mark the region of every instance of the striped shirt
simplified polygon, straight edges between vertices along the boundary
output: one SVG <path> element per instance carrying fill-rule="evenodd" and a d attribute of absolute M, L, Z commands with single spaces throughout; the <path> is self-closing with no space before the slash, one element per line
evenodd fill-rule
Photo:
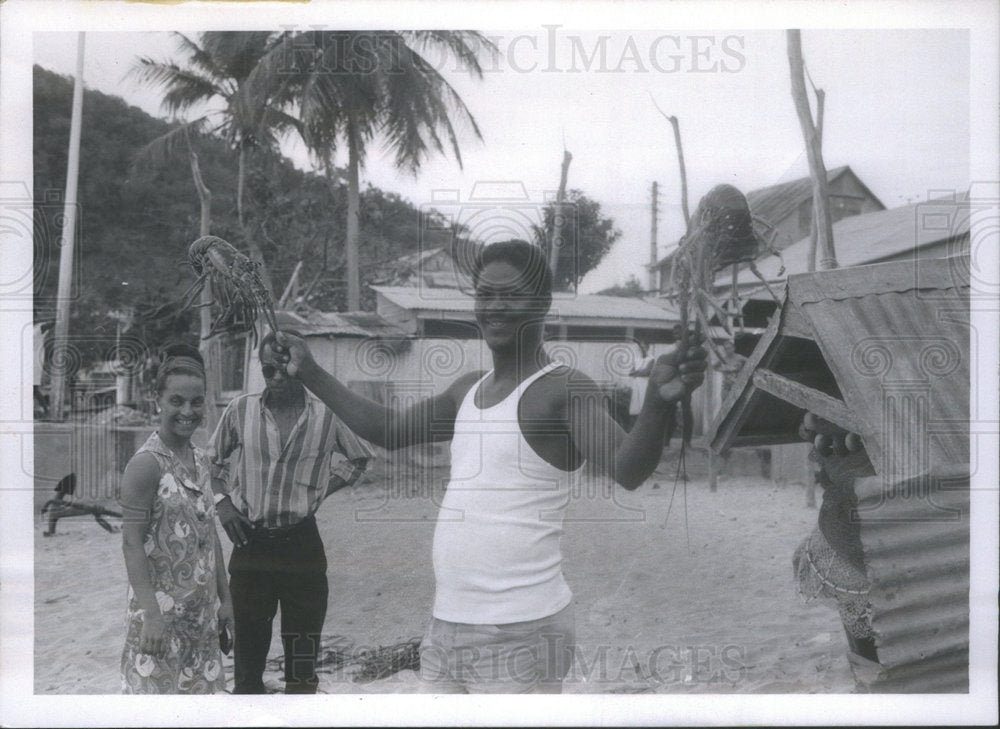
<path fill-rule="evenodd" d="M 338 486 L 352 484 L 359 478 L 373 452 L 368 444 L 357 436 L 312 393 L 304 392 L 305 407 L 289 434 L 286 442 L 282 443 L 276 418 L 264 402 L 264 393 L 244 394 L 231 401 L 223 413 L 209 447 L 213 468 L 213 485 L 215 492 L 229 494 L 236 508 L 257 525 L 270 528 L 290 526 L 314 514 L 328 494 Z"/>

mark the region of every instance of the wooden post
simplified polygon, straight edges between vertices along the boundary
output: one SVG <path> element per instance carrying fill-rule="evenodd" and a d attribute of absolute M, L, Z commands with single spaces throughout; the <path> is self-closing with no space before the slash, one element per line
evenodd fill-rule
<path fill-rule="evenodd" d="M 679 122 L 676 116 L 668 116 L 667 118 L 672 125 L 677 153 L 681 186 L 681 193 L 682 209 L 686 226 L 690 226 L 690 218 L 688 202 L 688 193 L 686 175 L 686 169 L 683 152 L 679 127 Z"/>
<path fill-rule="evenodd" d="M 821 140 L 812 119 L 804 78 L 804 64 L 801 47 L 801 34 L 799 30 L 791 29 L 787 31 L 787 46 L 790 68 L 792 95 L 804 138 L 812 182 L 814 208 L 817 219 L 817 247 L 820 253 L 820 269 L 837 268 L 829 206 L 828 183 L 826 170 L 822 159 Z"/>
<path fill-rule="evenodd" d="M 572 155 L 569 151 L 564 149 L 564 154 L 561 166 L 561 176 L 553 218 L 553 234 L 550 243 L 550 258 L 549 263 L 553 276 L 556 277 L 560 249 L 564 243 L 563 238 L 565 216 L 561 206 L 565 199 L 569 165 L 572 160 Z"/>
<path fill-rule="evenodd" d="M 667 115 L 659 106 L 656 102 L 654 97 L 653 102 L 655 107 L 660 114 L 669 121 L 672 127 L 674 135 L 675 145 L 677 151 L 681 188 L 681 196 L 682 210 L 686 226 L 690 227 L 690 218 L 688 204 L 688 195 L 685 163 L 684 158 L 679 127 L 679 122 L 676 116 Z"/>
<path fill-rule="evenodd" d="M 705 375 L 704 384 L 703 400 L 705 404 L 703 411 L 705 418 L 705 422 L 709 421 L 709 415 L 715 412 L 716 404 L 715 390 L 717 372 L 709 368 Z M 710 492 L 716 492 L 718 487 L 718 469 L 715 455 L 710 446 L 707 446 L 708 462 L 708 471 Z M 705 427 L 703 423 L 702 432 L 704 433 Z"/>
<path fill-rule="evenodd" d="M 299 277 L 304 261 L 300 259 L 295 266 L 283 293 L 277 304 L 276 308 L 282 309 L 287 308 L 289 302 L 297 293 L 299 289 Z"/>
<path fill-rule="evenodd" d="M 810 230 L 810 244 L 808 256 L 807 267 L 808 272 L 814 272 L 816 269 L 816 263 L 819 223 L 817 206 L 814 204 L 811 211 Z M 817 100 L 817 110 L 816 133 L 819 146 L 822 146 L 823 125 L 825 98 L 825 92 L 821 89 L 814 89 Z"/>
<path fill-rule="evenodd" d="M 220 379 L 221 361 L 218 337 L 206 338 L 212 326 L 211 315 L 211 306 L 213 299 L 211 283 L 207 279 L 200 295 L 199 319 L 200 327 L 200 343 L 199 348 L 204 361 L 206 377 L 206 402 L 210 405 L 206 409 L 206 424 L 209 434 L 213 432 L 218 421 L 218 402 L 221 385 Z M 186 138 L 192 175 L 198 193 L 200 204 L 200 236 L 210 235 L 210 228 L 212 195 L 201 174 L 198 156 L 190 143 L 190 139 Z"/>

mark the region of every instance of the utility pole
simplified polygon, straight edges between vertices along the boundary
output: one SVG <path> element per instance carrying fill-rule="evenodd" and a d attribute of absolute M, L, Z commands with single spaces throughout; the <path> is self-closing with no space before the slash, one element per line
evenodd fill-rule
<path fill-rule="evenodd" d="M 658 260 L 658 247 L 657 238 L 658 216 L 658 183 L 653 180 L 651 195 L 651 231 L 650 250 L 649 273 L 649 281 L 648 288 L 650 292 L 655 292 L 658 288 L 656 264 Z"/>
<path fill-rule="evenodd" d="M 72 292 L 72 279 L 77 211 L 79 159 L 82 119 L 84 49 L 84 32 L 79 32 L 78 36 L 77 63 L 74 84 L 64 203 L 63 221 L 57 294 L 57 305 L 52 357 L 54 365 L 51 385 L 50 410 L 54 420 L 63 420 L 65 415 L 64 404 L 69 373 L 65 370 L 76 358 L 70 353 L 69 328 L 70 307 Z"/>

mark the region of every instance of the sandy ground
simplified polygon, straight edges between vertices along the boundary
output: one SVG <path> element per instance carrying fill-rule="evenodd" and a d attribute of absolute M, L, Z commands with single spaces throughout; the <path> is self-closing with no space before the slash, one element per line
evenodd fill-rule
<path fill-rule="evenodd" d="M 824 603 L 803 604 L 795 594 L 790 563 L 794 547 L 814 526 L 818 512 L 807 507 L 801 486 L 777 487 L 763 479 L 728 477 L 713 494 L 702 480 L 688 484 L 686 508 L 681 487 L 674 492 L 672 477 L 659 472 L 635 493 L 595 487 L 576 496 L 567 515 L 563 545 L 565 575 L 575 595 L 579 649 L 564 690 L 569 693 L 848 693 L 854 686 L 845 654 L 845 642 L 835 609 Z M 323 645 L 347 651 L 388 646 L 421 636 L 429 615 L 433 591 L 430 551 L 437 493 L 402 497 L 372 483 L 334 494 L 322 507 L 318 519 L 327 549 L 331 590 Z M 126 586 L 120 535 L 104 532 L 89 516 L 60 520 L 56 537 L 43 538 L 40 521 L 35 530 L 35 694 L 118 694 Z M 420 686 L 414 670 L 402 670 L 382 680 L 355 682 L 359 662 L 323 666 L 320 691 L 327 693 L 413 693 Z M 281 690 L 276 636 L 266 679 L 270 689 Z M 231 686 L 231 658 L 225 664 Z"/>

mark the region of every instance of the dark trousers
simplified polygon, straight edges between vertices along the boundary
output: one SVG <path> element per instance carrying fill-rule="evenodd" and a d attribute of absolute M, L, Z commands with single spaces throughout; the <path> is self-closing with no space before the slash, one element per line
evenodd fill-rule
<path fill-rule="evenodd" d="M 229 564 L 230 582 L 235 618 L 234 694 L 265 694 L 262 677 L 272 636 L 272 623 L 279 604 L 281 611 L 281 632 L 284 650 L 285 693 L 315 693 L 318 685 L 315 669 L 328 600 L 327 564 L 324 549 L 314 519 L 310 518 L 280 536 L 268 536 L 259 530 L 245 547 L 234 548 Z"/>

